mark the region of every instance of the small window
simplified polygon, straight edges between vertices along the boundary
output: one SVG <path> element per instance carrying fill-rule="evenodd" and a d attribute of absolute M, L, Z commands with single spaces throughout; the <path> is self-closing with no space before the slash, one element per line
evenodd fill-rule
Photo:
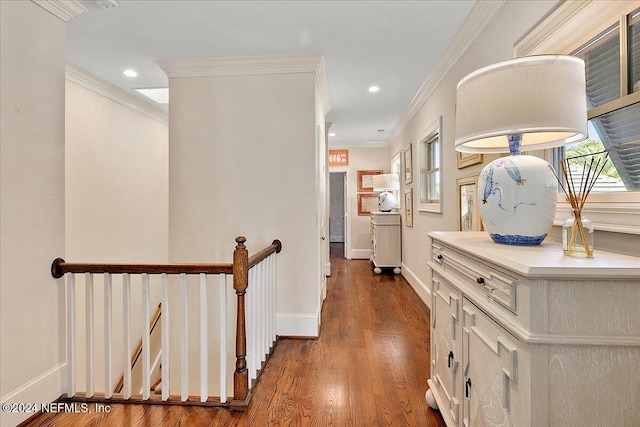
<path fill-rule="evenodd" d="M 640 93 L 640 10 L 637 2 L 608 2 L 593 0 L 576 2 L 561 2 L 533 29 L 514 46 L 515 57 L 542 54 L 572 54 L 585 59 L 587 84 L 589 131 L 589 138 L 580 144 L 548 151 L 544 153 L 554 166 L 559 166 L 560 159 L 575 158 L 571 167 L 577 174 L 584 169 L 585 161 L 596 160 L 606 153 L 613 168 L 603 171 L 590 196 L 585 207 L 597 230 L 640 235 L 638 219 L 640 215 Z M 570 208 L 563 195 L 559 194 L 554 224 L 559 225 L 570 215 Z M 601 153 L 593 157 L 590 153 Z"/>
<path fill-rule="evenodd" d="M 422 132 L 418 140 L 418 151 L 420 172 L 419 187 L 419 211 L 436 212 L 441 213 L 441 194 L 442 184 L 441 180 L 442 174 L 441 167 L 442 163 L 441 136 L 440 132 L 441 126 L 441 116 L 437 121 Z"/>
<path fill-rule="evenodd" d="M 640 92 L 640 10 L 636 10 L 579 48 L 571 54 L 584 59 L 586 68 L 586 83 L 589 123 L 589 137 L 584 141 L 577 144 L 559 149 L 558 158 L 581 158 L 588 154 L 604 152 L 608 154 L 609 166 L 601 174 L 591 192 L 640 191 L 640 119 L 640 102 L 634 92 Z"/>

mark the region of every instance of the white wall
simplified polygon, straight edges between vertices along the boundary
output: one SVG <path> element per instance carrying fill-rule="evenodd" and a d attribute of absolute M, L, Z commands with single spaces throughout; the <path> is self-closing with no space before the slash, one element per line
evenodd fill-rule
<path fill-rule="evenodd" d="M 60 345 L 61 309 L 64 299 L 61 283 L 51 277 L 50 266 L 54 258 L 64 256 L 64 131 L 65 31 L 65 22 L 34 3 L 27 1 L 1 1 L 0 6 L 0 107 L 1 111 L 0 142 L 0 356 L 0 401 L 5 402 L 51 402 L 61 395 L 61 373 L 64 367 L 64 352 Z M 0 412 L 0 425 L 15 425 L 32 414 L 24 413 L 7 413 Z"/>
<path fill-rule="evenodd" d="M 138 112 L 77 84 L 66 81 L 66 253 L 69 262 L 88 262 L 163 263 L 168 261 L 168 125 Z"/>
<path fill-rule="evenodd" d="M 108 95 L 124 102 L 119 102 L 102 95 L 109 86 L 93 77 L 94 85 L 83 86 L 66 80 L 66 124 L 65 177 L 66 195 L 65 212 L 66 234 L 66 260 L 72 262 L 123 263 L 168 263 L 168 127 L 166 123 L 127 106 L 127 95 L 112 90 Z M 95 390 L 104 390 L 104 338 L 103 277 L 97 274 L 94 278 L 94 340 Z M 122 275 L 114 275 L 112 287 L 113 315 L 112 329 L 114 366 L 112 379 L 114 386 L 123 373 L 122 354 Z M 84 278 L 79 275 L 76 279 L 76 318 L 84 320 L 77 323 L 77 362 L 76 377 L 79 390 L 83 390 L 85 382 L 85 307 Z M 139 276 L 132 279 L 132 328 L 131 347 L 135 348 L 141 340 L 142 302 Z M 160 300 L 160 282 L 152 277 L 150 309 L 152 316 Z"/>
<path fill-rule="evenodd" d="M 457 169 L 456 153 L 453 148 L 455 116 L 456 86 L 459 80 L 467 74 L 484 66 L 512 58 L 514 44 L 521 37 L 555 5 L 557 1 L 538 1 L 534 2 L 506 2 L 459 59 L 396 139 L 392 141 L 391 153 L 395 154 L 408 144 L 413 143 L 413 164 L 414 175 L 417 171 L 416 144 L 418 135 L 436 120 L 439 115 L 443 115 L 443 127 L 441 131 L 443 146 L 443 181 L 442 214 L 422 212 L 417 211 L 417 204 L 414 199 L 414 226 L 410 228 L 403 225 L 403 274 L 426 303 L 430 304 L 428 290 L 430 279 L 427 262 L 431 255 L 427 233 L 433 230 L 457 230 L 456 179 L 470 175 L 478 175 L 483 165 L 477 165 L 462 169 Z M 401 189 L 413 187 L 416 195 L 418 179 L 415 175 L 413 183 Z M 485 165 L 495 157 L 484 156 Z"/>
<path fill-rule="evenodd" d="M 230 262 L 236 236 L 245 235 L 250 253 L 263 248 L 277 238 L 284 244 L 278 259 L 278 335 L 317 335 L 318 315 L 318 286 L 320 271 L 317 220 L 316 169 L 316 93 L 314 73 L 297 73 L 239 76 L 170 78 L 170 260 L 176 262 Z"/>
<path fill-rule="evenodd" d="M 390 173 L 390 151 L 389 147 L 378 147 L 360 148 L 331 146 L 331 149 L 342 149 L 344 148 L 349 150 L 349 166 L 333 166 L 329 167 L 329 172 L 346 172 L 347 186 L 347 197 L 346 201 L 347 207 L 347 233 L 349 233 L 348 245 L 346 248 L 346 255 L 348 259 L 369 259 L 371 246 L 370 225 L 370 216 L 366 215 L 362 216 L 358 215 L 357 194 L 357 170 L 381 170 L 385 173 Z"/>

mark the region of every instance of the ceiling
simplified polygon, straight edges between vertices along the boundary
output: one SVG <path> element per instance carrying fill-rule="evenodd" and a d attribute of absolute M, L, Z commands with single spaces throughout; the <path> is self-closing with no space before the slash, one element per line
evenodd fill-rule
<path fill-rule="evenodd" d="M 103 9 L 93 0 L 80 1 L 87 8 L 86 12 L 70 21 L 67 27 L 67 60 L 92 74 L 161 108 L 168 108 L 138 94 L 134 89 L 168 86 L 168 78 L 156 62 L 191 59 L 303 54 L 323 54 L 332 108 L 326 120 L 333 123 L 329 141 L 332 146 L 388 142 L 389 136 L 421 86 L 433 71 L 474 4 L 475 0 L 371 1 L 295 1 L 117 0 L 117 7 Z M 136 78 L 125 77 L 122 72 L 129 67 L 139 72 Z M 374 85 L 381 89 L 376 93 L 369 93 L 368 88 Z"/>

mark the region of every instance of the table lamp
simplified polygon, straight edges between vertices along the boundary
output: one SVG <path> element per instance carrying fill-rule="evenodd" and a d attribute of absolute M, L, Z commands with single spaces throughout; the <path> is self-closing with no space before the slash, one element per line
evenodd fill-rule
<path fill-rule="evenodd" d="M 556 55 L 541 55 L 514 59 L 480 69 L 464 77 L 457 85 L 457 106 L 455 130 L 455 150 L 469 153 L 511 153 L 510 157 L 501 157 L 488 164 L 480 173 L 478 184 L 481 218 L 485 228 L 495 243 L 516 245 L 536 245 L 542 242 L 552 226 L 556 208 L 557 182 L 549 163 L 537 157 L 520 154 L 521 149 L 544 149 L 578 142 L 587 138 L 587 112 L 584 61 L 576 57 Z"/>
<path fill-rule="evenodd" d="M 392 210 L 395 203 L 395 198 L 390 191 L 399 190 L 399 179 L 397 174 L 381 174 L 373 176 L 373 187 L 374 191 L 382 191 L 378 197 L 378 207 L 381 212 L 389 212 Z"/>

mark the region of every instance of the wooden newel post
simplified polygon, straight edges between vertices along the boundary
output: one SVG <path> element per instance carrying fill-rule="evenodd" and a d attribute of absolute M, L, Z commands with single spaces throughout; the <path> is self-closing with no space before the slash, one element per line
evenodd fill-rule
<path fill-rule="evenodd" d="M 246 238 L 242 236 L 236 238 L 237 245 L 235 248 L 233 258 L 233 286 L 237 296 L 237 315 L 236 346 L 236 366 L 234 374 L 234 398 L 236 409 L 240 409 L 248 403 L 247 401 L 249 396 L 248 372 L 246 360 L 246 337 L 245 314 L 245 295 L 248 284 L 248 251 L 245 246 Z"/>

